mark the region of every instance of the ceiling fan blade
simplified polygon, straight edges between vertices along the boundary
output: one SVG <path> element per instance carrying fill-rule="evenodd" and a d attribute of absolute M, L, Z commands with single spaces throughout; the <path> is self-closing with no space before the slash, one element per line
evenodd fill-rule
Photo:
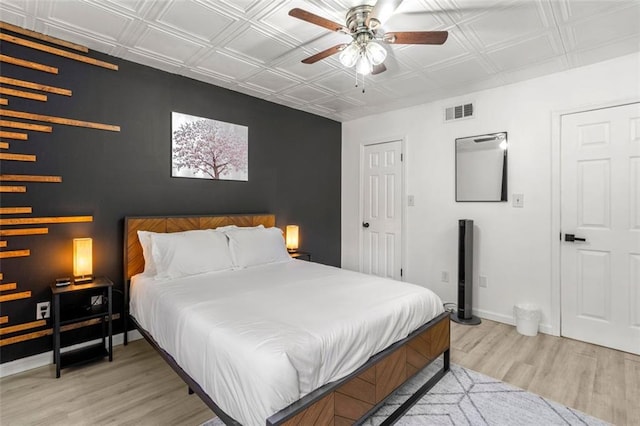
<path fill-rule="evenodd" d="M 432 44 L 439 45 L 444 44 L 448 37 L 448 31 L 425 31 L 423 32 L 389 32 L 384 35 L 383 41 L 390 44 Z"/>
<path fill-rule="evenodd" d="M 371 75 L 376 75 L 386 71 L 387 69 L 386 67 L 383 63 L 378 65 L 373 66 L 373 71 L 372 69 Z"/>
<path fill-rule="evenodd" d="M 341 44 L 332 47 L 316 54 L 305 59 L 301 61 L 306 64 L 312 64 L 328 57 L 343 50 L 349 44 Z"/>
<path fill-rule="evenodd" d="M 367 20 L 366 25 L 373 29 L 374 29 L 382 25 L 391 17 L 393 13 L 399 6 L 403 0 L 378 0 L 373 9 Z"/>
<path fill-rule="evenodd" d="M 312 13 L 299 8 L 295 8 L 289 11 L 289 15 L 302 20 L 322 27 L 332 31 L 341 32 L 348 34 L 351 32 L 343 25 L 319 16 Z"/>

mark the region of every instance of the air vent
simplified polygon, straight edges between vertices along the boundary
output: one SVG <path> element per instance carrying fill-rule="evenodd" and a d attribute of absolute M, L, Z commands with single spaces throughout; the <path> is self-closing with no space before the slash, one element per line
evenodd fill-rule
<path fill-rule="evenodd" d="M 473 117 L 474 111 L 473 103 L 464 104 L 445 108 L 445 121 L 449 121 L 462 119 L 469 118 Z"/>

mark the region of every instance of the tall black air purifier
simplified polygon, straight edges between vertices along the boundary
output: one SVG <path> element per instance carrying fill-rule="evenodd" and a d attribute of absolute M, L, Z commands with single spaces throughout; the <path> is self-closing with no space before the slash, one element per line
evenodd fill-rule
<path fill-rule="evenodd" d="M 451 319 L 458 323 L 469 325 L 477 325 L 481 323 L 480 318 L 472 315 L 472 294 L 473 272 L 473 233 L 474 227 L 473 220 L 465 219 L 460 219 L 458 227 L 458 307 L 457 312 L 451 312 Z"/>

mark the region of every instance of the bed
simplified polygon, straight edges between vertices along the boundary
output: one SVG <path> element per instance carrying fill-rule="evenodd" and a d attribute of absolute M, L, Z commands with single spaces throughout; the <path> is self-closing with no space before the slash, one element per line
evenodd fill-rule
<path fill-rule="evenodd" d="M 281 258 L 256 265 L 244 261 L 237 252 L 248 232 L 233 229 L 226 231 L 230 247 L 237 243 L 233 267 L 186 276 L 163 276 L 160 281 L 145 272 L 144 256 L 137 231 L 148 231 L 159 234 L 240 226 L 243 230 L 263 226 L 265 235 L 276 224 L 273 214 L 248 215 L 160 217 L 125 217 L 124 279 L 126 316 L 188 385 L 226 424 L 266 425 L 353 424 L 373 413 L 395 389 L 439 356 L 443 357 L 443 367 L 386 420 L 390 423 L 399 417 L 444 375 L 449 367 L 449 320 L 438 297 L 420 287 L 299 260 Z M 160 242 L 165 235 L 153 236 Z"/>

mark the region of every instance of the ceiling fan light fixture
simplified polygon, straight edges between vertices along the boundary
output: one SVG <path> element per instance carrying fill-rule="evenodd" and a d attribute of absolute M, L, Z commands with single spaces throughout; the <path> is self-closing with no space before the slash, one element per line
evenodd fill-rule
<path fill-rule="evenodd" d="M 339 59 L 340 61 L 345 67 L 350 68 L 354 66 L 358 60 L 360 56 L 360 51 L 358 47 L 355 43 L 350 43 L 341 53 Z"/>
<path fill-rule="evenodd" d="M 369 59 L 372 65 L 375 66 L 379 65 L 385 61 L 387 54 L 387 52 L 385 48 L 377 42 L 372 41 L 367 44 L 366 48 L 366 52 Z"/>
<path fill-rule="evenodd" d="M 370 75 L 373 70 L 373 66 L 371 62 L 366 54 L 361 54 L 358 59 L 356 65 L 356 72 L 362 75 Z"/>

